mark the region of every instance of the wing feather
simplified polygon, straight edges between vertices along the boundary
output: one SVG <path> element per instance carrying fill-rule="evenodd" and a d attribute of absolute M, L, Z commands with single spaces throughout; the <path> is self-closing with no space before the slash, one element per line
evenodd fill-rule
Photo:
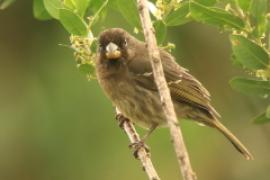
<path fill-rule="evenodd" d="M 210 104 L 210 95 L 206 88 L 194 77 L 188 73 L 188 70 L 178 65 L 172 56 L 164 50 L 160 50 L 161 58 L 166 79 L 171 92 L 172 99 L 177 102 L 185 103 L 193 107 L 200 109 L 209 115 L 214 117 L 219 118 L 220 116 L 214 108 Z M 134 79 L 137 83 L 139 85 L 150 90 L 157 91 L 157 88 L 154 81 L 151 65 L 146 55 L 144 57 L 141 53 L 140 56 L 134 57 L 128 64 L 130 72 L 134 74 Z"/>

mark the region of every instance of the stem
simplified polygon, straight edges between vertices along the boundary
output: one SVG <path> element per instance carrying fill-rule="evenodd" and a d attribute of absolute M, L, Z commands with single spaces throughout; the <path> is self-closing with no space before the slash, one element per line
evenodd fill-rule
<path fill-rule="evenodd" d="M 143 168 L 143 169 L 146 173 L 149 179 L 150 180 L 160 180 L 160 179 L 155 169 L 151 160 L 150 155 L 144 147 L 141 147 L 137 152 L 138 157 L 142 164 Z M 117 108 L 116 107 L 116 112 L 117 116 L 116 117 L 119 122 L 121 125 L 120 127 L 123 129 L 128 136 L 131 143 L 131 144 L 134 143 L 140 142 L 141 139 L 140 138 L 133 125 L 129 120 L 130 119 L 125 118 Z"/>
<path fill-rule="evenodd" d="M 170 129 L 170 132 L 179 165 L 180 170 L 182 174 L 184 180 L 195 180 L 196 176 L 192 169 L 187 151 L 184 142 L 182 135 L 181 128 L 180 130 L 179 125 L 171 98 L 170 92 L 165 79 L 159 51 L 154 33 L 155 32 L 152 24 L 148 8 L 147 9 L 148 0 L 137 0 L 138 7 L 140 18 L 142 25 L 143 29 L 148 52 L 154 74 L 154 78 L 158 88 L 162 104 L 163 109 L 166 117 L 167 123 Z"/>

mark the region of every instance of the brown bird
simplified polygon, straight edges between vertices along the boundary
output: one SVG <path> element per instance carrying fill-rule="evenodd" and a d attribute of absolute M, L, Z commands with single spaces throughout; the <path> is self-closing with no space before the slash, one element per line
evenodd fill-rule
<path fill-rule="evenodd" d="M 99 37 L 99 46 L 97 54 L 96 67 L 98 80 L 105 93 L 112 102 L 123 114 L 126 117 L 136 124 L 149 130 L 145 138 L 157 127 L 166 126 L 166 119 L 162 108 L 160 99 L 154 79 L 150 61 L 148 55 L 146 43 L 138 40 L 123 29 L 117 28 L 112 28 L 102 32 Z M 253 159 L 252 155 L 242 143 L 219 121 L 220 116 L 210 103 L 210 94 L 197 79 L 187 72 L 189 71 L 177 64 L 173 56 L 164 50 L 160 48 L 160 54 L 166 80 L 169 87 L 177 116 L 180 119 L 190 119 L 202 124 L 215 128 L 225 135 L 238 151 L 243 154 L 246 159 Z"/>

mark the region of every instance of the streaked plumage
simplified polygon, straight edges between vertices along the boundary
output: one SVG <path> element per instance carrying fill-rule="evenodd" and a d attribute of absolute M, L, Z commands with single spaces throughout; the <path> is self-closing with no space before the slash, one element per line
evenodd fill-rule
<path fill-rule="evenodd" d="M 148 57 L 146 44 L 138 40 L 122 29 L 116 28 L 105 30 L 100 34 L 99 41 L 100 45 L 96 64 L 97 66 L 97 76 L 101 86 L 106 94 L 115 106 L 117 106 L 122 113 L 136 124 L 149 129 L 155 126 L 166 126 L 166 120 L 162 109 L 159 95 L 154 80 L 151 65 Z M 197 79 L 190 75 L 186 69 L 177 64 L 173 57 L 165 51 L 160 49 L 160 53 L 166 80 L 170 89 L 172 98 L 178 118 L 181 119 L 191 119 L 208 126 L 216 128 L 224 134 L 232 143 L 247 159 L 251 159 L 252 155 L 248 151 L 234 135 L 221 124 L 218 120 L 220 116 L 210 103 L 210 94 Z M 119 47 L 116 54 L 120 56 L 113 55 L 109 59 L 107 49 L 112 49 L 112 47 L 108 48 L 108 44 Z"/>

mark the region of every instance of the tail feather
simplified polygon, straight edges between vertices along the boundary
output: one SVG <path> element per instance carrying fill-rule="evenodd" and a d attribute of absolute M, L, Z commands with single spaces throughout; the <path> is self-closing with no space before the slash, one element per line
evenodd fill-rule
<path fill-rule="evenodd" d="M 253 156 L 247 149 L 240 141 L 238 138 L 234 136 L 232 132 L 229 131 L 231 130 L 229 130 L 223 125 L 218 121 L 215 121 L 215 128 L 217 128 L 233 145 L 247 160 L 251 160 L 254 159 Z"/>

